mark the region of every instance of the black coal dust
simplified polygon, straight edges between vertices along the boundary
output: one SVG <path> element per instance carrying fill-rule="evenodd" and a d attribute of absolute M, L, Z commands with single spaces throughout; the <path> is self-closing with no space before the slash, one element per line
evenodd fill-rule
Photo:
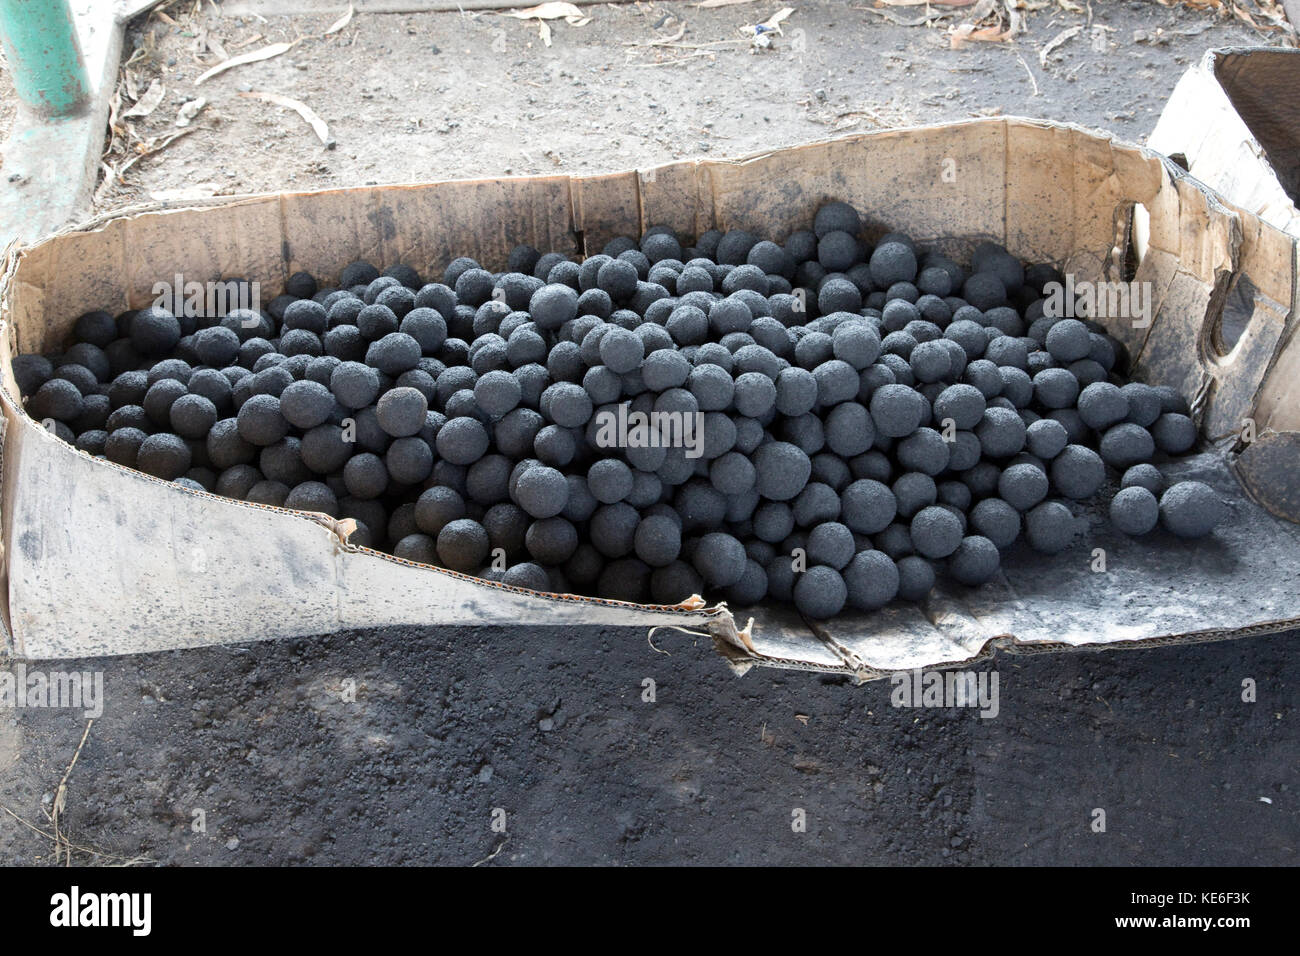
<path fill-rule="evenodd" d="M 967 268 L 894 232 L 868 244 L 858 211 L 836 201 L 817 210 L 813 227 L 776 243 L 740 230 L 704 233 L 690 245 L 665 227 L 616 240 L 585 262 L 519 245 L 499 274 L 459 257 L 432 283 L 407 266 L 352 263 L 332 286 L 301 272 L 263 309 L 234 309 L 211 319 L 160 308 L 82 315 L 66 352 L 16 357 L 12 365 L 29 414 L 84 452 L 198 490 L 259 503 L 356 519 L 354 543 L 521 587 L 672 605 L 694 593 L 743 607 L 768 599 L 790 602 L 812 619 L 926 597 L 939 574 L 974 587 L 997 573 L 1002 552 L 1022 544 L 1049 555 L 1072 546 L 1080 505 L 1119 484 L 1108 508 L 1114 527 L 1131 536 L 1163 529 L 1182 538 L 1209 534 L 1226 510 L 1216 494 L 1198 481 L 1167 485 L 1157 464 L 1192 449 L 1198 436 L 1185 399 L 1170 388 L 1126 381 L 1125 349 L 1101 325 L 1058 304 L 1063 277 L 1052 265 L 1023 264 L 997 244 L 980 244 Z"/>

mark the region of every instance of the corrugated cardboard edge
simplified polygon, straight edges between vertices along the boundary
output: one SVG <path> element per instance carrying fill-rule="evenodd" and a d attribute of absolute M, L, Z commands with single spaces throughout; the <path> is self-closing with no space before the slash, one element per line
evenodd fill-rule
<path fill-rule="evenodd" d="M 1147 151 L 1118 145 L 1076 127 L 1012 118 L 866 134 L 730 160 L 689 161 L 608 176 L 477 181 L 247 197 L 212 204 L 200 214 L 190 209 L 117 216 L 10 255 L 1 288 L 6 323 L 1 366 L 5 419 L 24 439 L 5 449 L 3 498 L 6 622 L 13 631 L 14 612 L 31 588 L 17 588 L 10 574 L 17 487 L 15 462 L 27 449 L 54 464 L 74 456 L 89 464 L 91 479 L 122 490 L 126 473 L 176 503 L 201 499 L 231 520 L 247 507 L 268 514 L 277 532 L 315 527 L 327 535 L 330 553 L 354 556 L 334 530 L 307 516 L 203 495 L 89 458 L 45 433 L 17 407 L 8 358 L 18 324 L 27 329 L 23 351 L 39 350 L 66 330 L 44 322 L 46 299 L 101 307 L 113 301 L 106 288 L 134 282 L 120 304 L 142 305 L 141 285 L 188 258 L 185 246 L 196 239 L 180 229 L 199 214 L 205 227 L 197 241 L 211 263 L 225 261 L 220 244 L 263 240 L 264 255 L 239 258 L 243 274 L 282 278 L 300 267 L 328 274 L 359 255 L 424 267 L 477 244 L 481 260 L 500 263 L 512 243 L 528 238 L 540 246 L 591 251 L 611 237 L 665 221 L 691 232 L 761 221 L 772 235 L 807 225 L 817 200 L 834 197 L 862 201 L 854 192 L 877 188 L 876 226 L 910 228 L 919 239 L 948 237 L 953 206 L 937 211 L 940 197 L 891 185 L 883 191 L 849 164 L 889 158 L 893 167 L 932 169 L 951 158 L 966 177 L 952 201 L 962 203 L 962 216 L 985 227 L 965 232 L 963 243 L 998 237 L 1023 256 L 1047 259 L 1100 279 L 1116 268 L 1112 247 L 1122 204 L 1151 204 L 1155 254 L 1144 260 L 1165 293 L 1164 313 L 1191 308 L 1192 339 L 1200 342 L 1216 278 L 1263 259 L 1259 251 L 1282 248 L 1266 230 L 1252 228 L 1249 242 L 1240 237 L 1241 218 Z M 367 569 L 405 567 L 441 589 L 472 597 L 432 618 L 412 605 L 407 623 L 488 623 L 500 616 L 470 614 L 477 596 L 509 604 L 508 620 L 519 621 L 517 600 L 539 615 L 538 624 L 590 623 L 612 611 L 615 623 L 704 627 L 733 666 L 742 670 L 754 663 L 853 674 L 860 679 L 884 674 L 856 660 L 836 639 L 816 635 L 823 653 L 811 654 L 806 625 L 784 649 L 771 635 L 738 628 L 727 609 L 667 609 L 580 598 L 555 601 L 356 548 Z M 265 628 L 248 619 L 201 634 L 136 634 L 130 649 L 158 649 L 328 630 L 328 613 L 297 626 Z M 170 217 L 174 241 L 127 262 L 125 237 L 135 221 L 159 234 Z M 110 278 L 80 270 L 87 243 L 118 249 Z M 89 642 L 24 641 L 21 626 L 11 639 L 16 654 L 35 650 L 85 653 Z M 1262 275 L 1258 286 L 1294 311 L 1294 269 L 1284 276 Z M 1195 346 L 1170 362 L 1175 373 L 1206 376 L 1204 351 Z M 1041 212 L 1068 197 L 1068 232 Z M 340 572 L 320 575 L 318 587 L 339 589 Z M 335 615 L 334 627 L 366 626 L 369 621 Z M 411 223 L 451 223 L 431 237 Z M 102 653 L 119 653 L 120 641 L 101 644 Z M 492 209 L 491 228 L 483 231 L 483 209 Z M 796 173 L 801 181 L 784 191 L 779 187 Z M 225 598 L 252 591 L 223 587 Z M 55 601 L 46 605 L 53 615 L 67 608 Z M 141 541 L 155 565 L 158 550 Z M 1151 637 L 1155 643 L 1183 638 L 1172 635 Z M 1140 359 L 1150 343 L 1145 339 L 1136 345 Z M 399 199 L 404 217 L 392 215 Z M 1195 216 L 1203 228 L 1186 228 Z"/>

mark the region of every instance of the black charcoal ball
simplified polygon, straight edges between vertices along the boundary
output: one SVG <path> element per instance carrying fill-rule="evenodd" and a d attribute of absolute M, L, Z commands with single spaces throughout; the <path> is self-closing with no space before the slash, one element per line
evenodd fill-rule
<path fill-rule="evenodd" d="M 169 433 L 156 433 L 145 438 L 139 447 L 134 467 L 156 477 L 170 481 L 182 476 L 191 466 L 191 452 L 189 447 L 181 436 Z"/>
<path fill-rule="evenodd" d="M 401 437 L 392 442 L 385 455 L 385 464 L 392 479 L 399 484 L 414 485 L 423 481 L 430 475 L 434 462 L 434 454 L 428 443 L 418 437 Z"/>
<path fill-rule="evenodd" d="M 1133 465 L 1125 471 L 1120 482 L 1121 488 L 1140 487 L 1149 491 L 1154 495 L 1159 496 L 1165 488 L 1165 479 L 1157 467 L 1151 464 L 1145 463 Z"/>
<path fill-rule="evenodd" d="M 1151 427 L 1150 433 L 1157 448 L 1168 454 L 1177 455 L 1190 451 L 1196 443 L 1197 429 L 1192 419 L 1187 414 L 1167 412 L 1159 416 Z"/>
<path fill-rule="evenodd" d="M 462 518 L 447 523 L 436 536 L 436 548 L 439 561 L 444 567 L 465 573 L 471 573 L 482 566 L 488 555 L 490 546 L 486 530 L 477 522 L 467 518 Z"/>
<path fill-rule="evenodd" d="M 909 528 L 913 544 L 918 553 L 928 558 L 934 559 L 946 557 L 954 552 L 962 541 L 963 529 L 961 521 L 951 512 L 945 508 L 936 505 L 923 508 L 912 518 Z"/>
<path fill-rule="evenodd" d="M 539 519 L 553 517 L 563 512 L 567 502 L 569 487 L 564 475 L 557 469 L 538 463 L 522 471 L 515 483 L 513 493 L 514 501 L 532 517 Z"/>
<path fill-rule="evenodd" d="M 849 484 L 840 495 L 842 520 L 852 531 L 865 534 L 876 534 L 888 526 L 895 518 L 898 508 L 894 493 L 882 482 L 871 479 L 860 479 Z"/>
<path fill-rule="evenodd" d="M 262 505 L 278 507 L 282 506 L 291 489 L 283 483 L 269 480 L 260 480 L 249 489 L 245 497 L 246 501 Z"/>
<path fill-rule="evenodd" d="M 363 452 L 349 459 L 343 469 L 343 478 L 347 491 L 352 497 L 363 500 L 375 499 L 387 489 L 389 481 L 388 471 L 382 458 L 373 453 Z"/>
<path fill-rule="evenodd" d="M 180 340 L 182 332 L 180 323 L 175 315 L 161 308 L 152 306 L 136 312 L 130 323 L 130 336 L 132 347 L 140 354 L 146 356 L 164 355 L 172 351 Z"/>
<path fill-rule="evenodd" d="M 334 410 L 335 400 L 329 389 L 317 382 L 303 379 L 294 382 L 286 387 L 280 394 L 280 412 L 291 425 L 304 430 L 309 430 L 327 421 Z"/>
<path fill-rule="evenodd" d="M 327 485 L 322 482 L 309 480 L 295 485 L 284 500 L 283 507 L 295 510 L 323 513 L 332 517 L 338 517 L 338 505 L 337 498 Z"/>
<path fill-rule="evenodd" d="M 436 439 L 436 449 L 440 457 L 456 465 L 471 465 L 485 454 L 490 444 L 490 438 L 484 425 L 476 419 L 463 416 L 449 419 L 438 432 Z"/>
<path fill-rule="evenodd" d="M 895 446 L 895 454 L 900 465 L 905 468 L 935 477 L 948 468 L 950 460 L 950 443 L 946 441 L 939 432 L 929 428 L 920 428 Z"/>
<path fill-rule="evenodd" d="M 132 468 L 136 467 L 139 449 L 147 436 L 145 432 L 139 428 L 127 426 L 116 429 L 110 432 L 105 442 L 104 454 L 107 459 L 117 464 Z"/>
<path fill-rule="evenodd" d="M 1147 430 L 1133 423 L 1121 423 L 1107 429 L 1101 438 L 1098 450 L 1104 462 L 1115 469 L 1122 471 L 1136 464 L 1149 461 L 1155 452 L 1155 443 Z"/>
<path fill-rule="evenodd" d="M 512 566 L 505 571 L 501 579 L 501 583 L 512 586 L 538 591 L 546 592 L 551 590 L 548 574 L 542 566 L 533 562 L 524 562 Z"/>
<path fill-rule="evenodd" d="M 635 531 L 640 519 L 638 512 L 628 504 L 622 502 L 611 505 L 598 506 L 591 515 L 588 530 L 588 537 L 591 542 L 601 553 L 610 558 L 623 557 L 633 551 Z"/>
<path fill-rule="evenodd" d="M 262 450 L 258 456 L 259 468 L 267 479 L 282 483 L 291 488 L 301 482 L 310 480 L 311 475 L 301 458 L 301 444 L 300 439 L 290 436 Z"/>
<path fill-rule="evenodd" d="M 855 543 L 853 532 L 845 525 L 839 522 L 827 521 L 816 525 L 809 531 L 806 550 L 809 563 L 825 565 L 841 570 L 851 561 L 855 553 Z"/>
<path fill-rule="evenodd" d="M 409 561 L 426 564 L 439 564 L 439 558 L 436 540 L 427 534 L 419 533 L 413 533 L 404 536 L 394 545 L 393 552 L 395 556 Z"/>
<path fill-rule="evenodd" d="M 897 478 L 891 487 L 896 503 L 898 516 L 909 519 L 922 509 L 935 503 L 937 499 L 937 487 L 932 477 L 918 472 L 908 472 Z"/>
<path fill-rule="evenodd" d="M 330 379 L 330 391 L 339 404 L 350 409 L 359 409 L 371 405 L 377 397 L 380 389 L 380 380 L 377 371 L 362 363 L 353 361 L 343 361 L 332 371 Z"/>
<path fill-rule="evenodd" d="M 1018 511 L 1026 512 L 1045 499 L 1049 491 L 1049 477 L 1041 468 L 1031 464 L 1013 464 L 1005 469 L 1000 476 L 997 485 L 999 497 Z"/>
<path fill-rule="evenodd" d="M 752 458 L 756 473 L 756 486 L 761 496 L 771 501 L 789 501 L 802 491 L 811 474 L 811 461 L 808 455 L 796 446 L 787 442 L 774 441 L 759 446 Z"/>
<path fill-rule="evenodd" d="M 1038 458 L 1047 461 L 1056 457 L 1070 442 L 1070 437 L 1065 427 L 1059 422 L 1053 419 L 1044 418 L 1034 422 L 1026 428 L 1026 443 L 1028 451 Z"/>
<path fill-rule="evenodd" d="M 1000 557 L 998 549 L 990 539 L 981 535 L 971 535 L 963 538 L 961 543 L 949 558 L 947 567 L 950 575 L 959 583 L 969 586 L 977 586 L 986 582 L 995 576 L 1000 566 Z"/>
<path fill-rule="evenodd" d="M 1117 386 L 1108 382 L 1095 382 L 1086 386 L 1078 396 L 1077 405 L 1080 416 L 1086 425 L 1097 431 L 1103 431 L 1115 424 L 1124 421 L 1129 413 L 1128 400 L 1123 391 Z"/>
<path fill-rule="evenodd" d="M 912 249 L 900 242 L 883 242 L 872 252 L 869 262 L 872 279 L 879 288 L 887 288 L 897 282 L 910 282 L 916 278 L 917 268 L 916 256 Z"/>
<path fill-rule="evenodd" d="M 251 396 L 240 408 L 237 417 L 239 435 L 251 444 L 259 446 L 268 446 L 276 443 L 288 434 L 289 422 L 281 415 L 280 400 L 274 396 L 265 393 Z"/>
<path fill-rule="evenodd" d="M 1120 389 L 1126 400 L 1128 409 L 1127 420 L 1148 429 L 1162 414 L 1161 396 L 1153 387 L 1142 383 L 1131 382 L 1124 385 Z"/>
<path fill-rule="evenodd" d="M 1105 481 L 1105 466 L 1101 457 L 1092 449 L 1079 445 L 1068 445 L 1050 464 L 1050 477 L 1052 487 L 1063 496 L 1076 500 L 1088 498 L 1097 492 Z"/>
<path fill-rule="evenodd" d="M 84 401 L 81 391 L 69 380 L 58 378 L 52 378 L 41 385 L 27 403 L 28 414 L 39 422 L 51 418 L 64 423 L 71 422 L 81 415 L 84 409 Z M 185 393 L 185 386 L 179 385 L 180 393 Z M 159 424 L 166 424 L 167 420 L 165 416 Z M 171 397 L 171 402 L 178 396 L 173 393 Z M 170 409 L 170 400 L 166 407 Z"/>
<path fill-rule="evenodd" d="M 379 425 L 386 434 L 396 438 L 409 437 L 417 434 L 424 427 L 428 410 L 427 400 L 421 392 L 412 387 L 398 387 L 390 390 L 380 397 L 376 407 L 376 415 Z"/>
<path fill-rule="evenodd" d="M 743 545 L 736 537 L 720 532 L 711 532 L 700 538 L 691 557 L 692 564 L 710 587 L 721 588 L 729 587 L 739 581 L 744 572 L 746 557 Z"/>
<path fill-rule="evenodd" d="M 648 565 L 655 568 L 666 567 L 676 560 L 681 550 L 681 530 L 679 524 L 670 518 L 662 515 L 651 515 L 642 519 L 636 529 L 634 540 L 634 549 L 637 557 Z"/>
<path fill-rule="evenodd" d="M 903 600 L 917 602 L 924 600 L 933 589 L 935 582 L 935 573 L 932 565 L 924 558 L 913 555 L 901 557 L 897 562 L 897 569 L 899 578 L 898 595 Z"/>
<path fill-rule="evenodd" d="M 898 567 L 890 557 L 877 550 L 870 549 L 858 552 L 844 570 L 843 575 L 847 590 L 847 603 L 860 610 L 876 610 L 888 603 L 898 594 L 900 579 Z"/>
<path fill-rule="evenodd" d="M 1002 499 L 990 497 L 978 502 L 970 511 L 969 519 L 971 529 L 988 539 L 998 548 L 1008 548 L 1017 540 L 1021 529 L 1021 518 L 1018 510 Z"/>
<path fill-rule="evenodd" d="M 1075 376 L 1065 369 L 1057 368 L 1047 368 L 1034 375 L 1033 380 L 1035 400 L 1047 409 L 1064 409 L 1074 405 L 1079 393 L 1079 383 Z"/>
<path fill-rule="evenodd" d="M 192 439 L 205 439 L 211 429 L 218 419 L 218 413 L 215 406 L 210 400 L 199 395 L 187 394 L 179 397 L 171 406 L 169 416 L 172 429 L 183 438 Z"/>
<path fill-rule="evenodd" d="M 316 474 L 331 475 L 341 470 L 352 455 L 353 447 L 351 443 L 345 440 L 343 429 L 337 425 L 327 423 L 320 425 L 305 432 L 301 440 L 300 452 L 303 464 Z"/>
<path fill-rule="evenodd" d="M 665 567 L 654 570 L 650 580 L 650 590 L 652 598 L 656 603 L 667 605 L 677 605 L 693 595 L 701 595 L 705 589 L 704 581 L 691 566 L 683 561 L 678 560 Z"/>
<path fill-rule="evenodd" d="M 843 577 L 833 568 L 822 565 L 811 567 L 797 575 L 793 593 L 795 606 L 802 614 L 811 619 L 822 620 L 833 617 L 842 610 L 848 600 L 848 591 Z"/>
<path fill-rule="evenodd" d="M 1006 458 L 1016 454 L 1024 448 L 1026 437 L 1026 425 L 1020 415 L 1014 411 L 999 407 L 991 407 L 986 409 L 979 424 L 975 427 L 975 432 L 985 456 L 993 458 Z"/>
<path fill-rule="evenodd" d="M 1110 521 L 1119 530 L 1128 535 L 1135 536 L 1144 535 L 1155 528 L 1160 519 L 1160 507 L 1156 495 L 1145 487 L 1131 486 L 1120 490 L 1111 501 L 1109 508 Z"/>
<path fill-rule="evenodd" d="M 840 231 L 856 237 L 861 231 L 862 225 L 858 212 L 849 204 L 841 201 L 830 201 L 819 207 L 814 217 L 813 232 L 819 238 L 831 232 Z M 791 241 L 795 240 L 797 236 L 792 236 Z"/>
<path fill-rule="evenodd" d="M 577 549 L 579 544 L 578 533 L 572 523 L 559 515 L 531 522 L 525 537 L 525 544 L 529 554 L 542 564 L 550 566 L 560 565 L 569 560 Z"/>
<path fill-rule="evenodd" d="M 398 332 L 392 332 L 371 343 L 367 350 L 365 360 L 366 364 L 385 374 L 395 377 L 418 366 L 422 353 L 419 344 L 411 336 Z"/>
<path fill-rule="evenodd" d="M 23 397 L 31 397 L 53 374 L 53 366 L 49 359 L 40 355 L 19 355 L 12 358 L 12 369 L 16 382 Z M 138 374 L 125 372 L 122 374 Z"/>
<path fill-rule="evenodd" d="M 467 513 L 464 500 L 459 493 L 450 488 L 435 486 L 424 491 L 416 501 L 414 518 L 417 526 L 425 534 L 436 537 L 445 525 L 465 517 Z"/>
<path fill-rule="evenodd" d="M 194 348 L 198 357 L 204 364 L 216 368 L 224 367 L 234 363 L 238 355 L 241 343 L 237 333 L 220 325 L 200 330 L 194 336 Z"/>
<path fill-rule="evenodd" d="M 1048 331 L 1045 342 L 1046 348 L 1055 360 L 1063 364 L 1068 364 L 1087 357 L 1092 347 L 1088 327 L 1076 319 L 1065 318 L 1054 323 Z"/>
<path fill-rule="evenodd" d="M 1033 549 L 1044 554 L 1056 554 L 1066 549 L 1072 543 L 1075 533 L 1075 524 L 1073 516 L 1068 507 L 1058 501 L 1047 501 L 1038 505 L 1025 516 L 1025 530 L 1026 540 Z"/>
<path fill-rule="evenodd" d="M 924 419 L 927 411 L 925 398 L 906 385 L 895 384 L 879 387 L 871 397 L 870 406 L 871 417 L 877 432 L 889 438 L 900 438 L 909 435 L 918 428 Z"/>
<path fill-rule="evenodd" d="M 256 468 L 246 464 L 239 464 L 226 469 L 219 475 L 214 490 L 216 494 L 226 497 L 237 499 L 246 499 L 251 490 L 262 478 Z"/>
<path fill-rule="evenodd" d="M 591 418 L 593 410 L 593 400 L 582 386 L 566 382 L 552 384 L 544 390 L 541 396 L 540 410 L 551 422 L 566 428 L 577 428 L 585 425 Z"/>
<path fill-rule="evenodd" d="M 1227 508 L 1220 496 L 1210 486 L 1198 481 L 1180 481 L 1169 486 L 1160 497 L 1159 504 L 1160 519 L 1164 528 L 1179 537 L 1187 539 L 1199 538 L 1209 534 L 1227 515 Z"/>
<path fill-rule="evenodd" d="M 951 419 L 958 430 L 973 430 L 980 422 L 986 407 L 985 397 L 976 387 L 966 384 L 955 384 L 946 387 L 935 399 L 933 405 L 934 419 L 940 423 L 947 419 Z"/>

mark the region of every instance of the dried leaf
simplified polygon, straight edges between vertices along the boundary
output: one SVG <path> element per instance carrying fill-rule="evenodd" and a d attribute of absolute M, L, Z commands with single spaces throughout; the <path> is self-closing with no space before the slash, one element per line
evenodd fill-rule
<path fill-rule="evenodd" d="M 1040 65 L 1046 68 L 1048 56 L 1056 49 L 1073 37 L 1081 33 L 1083 29 L 1083 25 L 1078 25 L 1062 31 L 1047 43 L 1041 50 L 1039 55 Z"/>
<path fill-rule="evenodd" d="M 524 10 L 511 12 L 507 15 L 518 19 L 552 19 L 569 18 L 582 19 L 584 15 L 580 8 L 572 3 L 554 0 Z"/>
<path fill-rule="evenodd" d="M 779 25 L 795 12 L 794 8 L 787 7 L 780 10 L 759 26 L 764 29 L 780 32 Z"/>
<path fill-rule="evenodd" d="M 551 31 L 548 25 L 543 18 L 538 20 L 540 38 L 546 47 L 552 46 Z"/>
<path fill-rule="evenodd" d="M 738 5 L 744 3 L 754 2 L 754 0 L 703 0 L 695 5 L 699 8 L 706 9 L 734 5 Z"/>
<path fill-rule="evenodd" d="M 324 32 L 323 36 L 329 36 L 341 30 L 348 25 L 354 15 L 354 7 L 350 2 L 347 12 Z"/>
<path fill-rule="evenodd" d="M 1013 30 L 1005 30 L 999 26 L 991 26 L 977 29 L 972 23 L 964 23 L 950 30 L 950 48 L 955 49 L 962 49 L 967 41 L 1000 42 L 1008 39 L 1014 35 Z"/>
<path fill-rule="evenodd" d="M 218 64 L 202 74 L 195 81 L 195 85 L 199 85 L 211 78 L 227 70 L 237 66 L 269 59 L 287 52 L 295 44 L 283 42 L 278 42 L 248 53 L 237 56 Z"/>
<path fill-rule="evenodd" d="M 201 128 L 196 126 L 190 126 L 156 140 L 152 140 L 147 143 L 137 143 L 135 149 L 135 154 L 121 165 L 117 170 L 117 174 L 120 180 L 124 173 L 139 161 L 162 151 L 178 140 Z"/>
<path fill-rule="evenodd" d="M 305 104 L 289 97 L 274 93 L 257 91 L 239 93 L 242 97 L 259 99 L 295 111 L 310 124 L 321 142 L 328 147 L 332 147 L 334 141 L 330 136 L 327 124 L 312 110 Z"/>
<path fill-rule="evenodd" d="M 146 117 L 153 113 L 161 103 L 165 95 L 165 88 L 159 79 L 154 79 L 146 91 L 129 110 L 122 114 L 122 118 Z"/>

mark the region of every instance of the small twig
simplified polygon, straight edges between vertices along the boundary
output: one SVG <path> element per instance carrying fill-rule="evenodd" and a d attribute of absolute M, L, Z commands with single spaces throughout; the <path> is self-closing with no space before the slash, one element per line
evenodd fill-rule
<path fill-rule="evenodd" d="M 56 789 L 53 803 L 51 819 L 54 833 L 55 849 L 55 861 L 57 866 L 61 846 L 68 847 L 64 865 L 71 866 L 71 846 L 59 832 L 59 816 L 66 803 L 67 787 L 67 781 L 74 767 L 87 740 L 95 718 L 89 718 L 81 739 Z"/>
<path fill-rule="evenodd" d="M 1036 97 L 1039 95 L 1039 89 L 1034 76 L 1028 64 L 1023 57 L 1017 52 L 1017 57 L 1026 71 L 1030 78 L 1033 90 L 1032 95 Z"/>
<path fill-rule="evenodd" d="M 118 861 L 123 865 L 132 865 L 140 863 L 153 863 L 152 858 L 142 857 L 124 857 L 102 851 L 91 847 L 69 844 L 70 849 L 105 859 Z M 43 837 L 53 841 L 57 838 L 53 834 L 36 826 L 25 820 L 8 807 L 0 804 L 0 810 L 6 813 L 14 819 L 21 825 Z"/>
<path fill-rule="evenodd" d="M 504 847 L 508 842 L 508 838 L 500 843 L 488 856 L 472 864 L 472 868 L 478 867 L 490 861 L 500 854 Z"/>

